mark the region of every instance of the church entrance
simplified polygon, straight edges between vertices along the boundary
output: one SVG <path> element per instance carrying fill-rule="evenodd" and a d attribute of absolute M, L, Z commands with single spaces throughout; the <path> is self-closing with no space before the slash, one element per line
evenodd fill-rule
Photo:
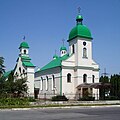
<path fill-rule="evenodd" d="M 88 88 L 82 88 L 82 95 L 83 97 L 88 96 Z"/>

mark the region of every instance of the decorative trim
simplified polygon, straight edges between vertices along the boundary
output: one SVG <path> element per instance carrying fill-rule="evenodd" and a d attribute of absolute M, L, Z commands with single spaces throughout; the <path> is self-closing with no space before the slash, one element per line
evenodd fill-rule
<path fill-rule="evenodd" d="M 67 69 L 83 69 L 88 70 L 99 71 L 100 69 L 99 68 L 97 69 L 92 67 L 80 66 L 74 66 L 76 67 L 72 66 L 74 67 L 70 66 L 62 66 L 62 68 Z"/>
<path fill-rule="evenodd" d="M 91 37 L 80 36 L 78 35 L 72 38 L 73 39 L 68 39 L 67 42 L 68 42 L 76 38 L 82 38 L 86 40 L 86 41 L 90 41 L 94 39 L 92 37 L 90 38 Z"/>
<path fill-rule="evenodd" d="M 60 95 L 62 95 L 62 69 L 61 67 L 60 74 Z"/>

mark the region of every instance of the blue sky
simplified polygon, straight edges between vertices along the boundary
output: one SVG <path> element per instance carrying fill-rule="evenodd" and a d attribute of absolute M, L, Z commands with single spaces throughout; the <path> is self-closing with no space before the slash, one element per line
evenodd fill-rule
<path fill-rule="evenodd" d="M 47 63 L 52 60 L 52 58 L 56 50 L 59 55 L 59 50 L 62 44 L 62 40 L 64 37 L 66 47 L 68 48 L 67 40 L 69 35 L 70 30 L 76 25 L 75 19 L 78 13 L 77 8 L 81 6 L 81 14 L 83 17 L 83 22 L 91 31 L 93 39 L 93 57 L 96 62 L 100 65 L 100 75 L 104 70 L 105 67 L 107 69 L 107 73 L 112 74 L 116 73 L 116 74 L 120 72 L 120 0 L 0 0 L 0 56 L 4 56 L 5 60 L 6 71 L 13 69 L 16 63 L 17 58 L 19 53 L 19 48 L 18 50 L 20 44 L 23 40 L 24 34 L 28 43 L 30 47 L 30 56 L 32 59 L 32 63 L 40 67 L 44 66 Z"/>

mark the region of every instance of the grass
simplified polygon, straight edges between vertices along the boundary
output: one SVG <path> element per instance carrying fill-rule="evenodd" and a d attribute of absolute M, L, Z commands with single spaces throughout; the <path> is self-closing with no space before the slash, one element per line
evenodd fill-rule
<path fill-rule="evenodd" d="M 0 106 L 0 109 L 6 109 L 19 108 L 46 108 L 55 107 L 53 108 L 58 107 L 68 107 L 81 106 L 87 106 L 85 107 L 94 106 L 102 106 L 115 105 L 120 105 L 120 104 L 71 104 L 67 105 L 63 104 L 65 105 L 57 104 L 50 104 L 46 105 L 38 105 L 34 106 L 28 105 L 12 105 L 4 106 Z"/>

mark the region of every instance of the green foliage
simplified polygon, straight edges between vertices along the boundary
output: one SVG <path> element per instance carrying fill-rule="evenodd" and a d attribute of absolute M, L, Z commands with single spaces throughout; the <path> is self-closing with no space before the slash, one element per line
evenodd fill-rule
<path fill-rule="evenodd" d="M 89 96 L 85 96 L 83 97 L 78 99 L 78 101 L 94 101 L 95 99 L 95 97 Z"/>
<path fill-rule="evenodd" d="M 36 102 L 36 101 L 33 97 L 29 97 L 28 100 L 30 102 Z"/>
<path fill-rule="evenodd" d="M 25 105 L 29 105 L 29 99 L 27 98 L 0 98 L 0 106 L 14 106 Z"/>
<path fill-rule="evenodd" d="M 103 100 L 105 99 L 105 93 L 108 93 L 109 89 L 107 87 L 107 89 L 103 87 L 104 88 L 100 88 L 99 91 L 100 95 L 100 99 Z M 105 83 L 109 83 L 109 79 L 108 76 L 101 76 L 99 81 L 104 84 Z"/>
<path fill-rule="evenodd" d="M 120 75 L 115 74 L 111 76 L 110 82 L 112 86 L 111 87 L 110 95 L 113 96 L 117 96 L 119 100 L 120 98 Z"/>
<path fill-rule="evenodd" d="M 65 95 L 61 96 L 63 95 L 59 95 L 52 97 L 52 101 L 68 101 L 67 97 Z"/>
<path fill-rule="evenodd" d="M 0 96 L 5 97 L 23 97 L 25 93 L 26 95 L 27 92 L 27 88 L 28 90 L 26 78 L 16 79 L 15 81 L 14 76 L 14 75 L 13 71 L 12 71 L 9 76 L 8 79 L 9 80 L 5 80 L 4 78 L 0 80 Z"/>
<path fill-rule="evenodd" d="M 116 74 L 112 75 L 111 74 L 110 81 L 109 78 L 106 76 L 103 77 L 102 75 L 100 78 L 100 82 L 105 83 L 109 83 L 112 85 L 108 88 L 101 88 L 100 91 L 100 99 L 102 100 L 106 100 L 104 99 L 109 100 L 107 99 L 111 100 L 115 99 L 114 100 L 120 99 L 120 75 Z M 109 92 L 110 93 L 107 97 L 105 94 Z"/>

